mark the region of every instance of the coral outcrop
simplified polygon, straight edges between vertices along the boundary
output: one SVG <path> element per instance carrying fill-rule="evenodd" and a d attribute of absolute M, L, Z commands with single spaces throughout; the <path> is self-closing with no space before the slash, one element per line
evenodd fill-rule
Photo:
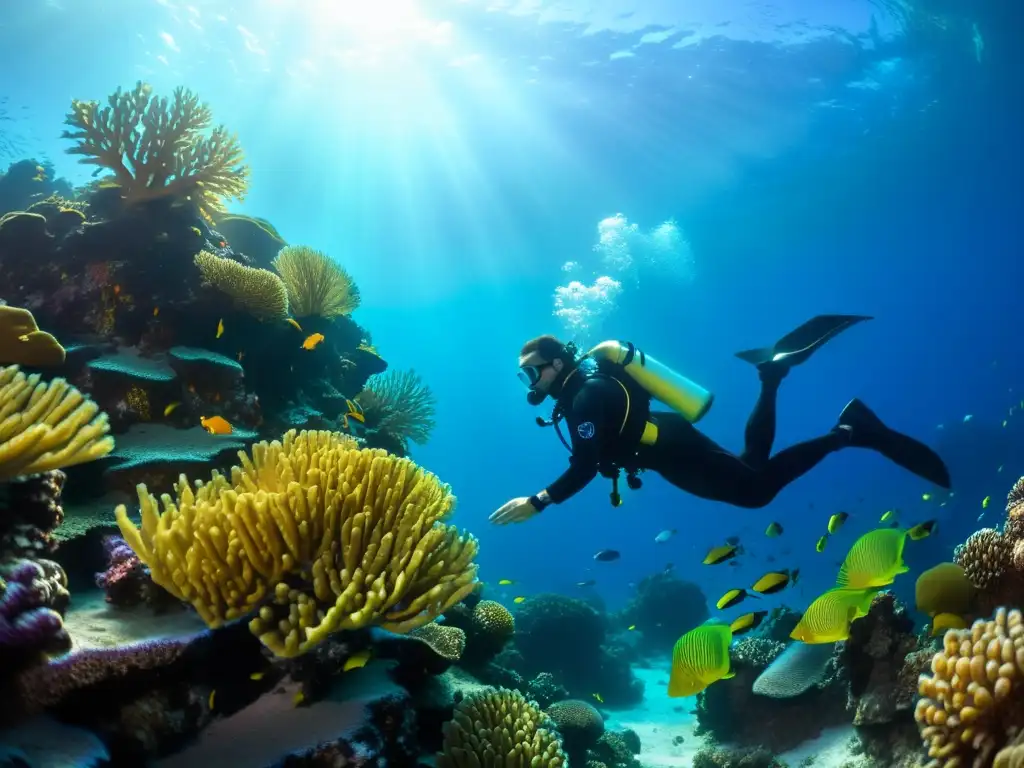
<path fill-rule="evenodd" d="M 616 620 L 619 625 L 635 627 L 638 638 L 638 649 L 642 652 L 662 656 L 669 652 L 678 638 L 706 620 L 709 616 L 705 595 L 696 584 L 679 579 L 670 573 L 659 573 L 643 578 L 636 587 L 636 593 Z"/>
<path fill-rule="evenodd" d="M 376 624 L 401 633 L 426 624 L 474 589 L 476 540 L 442 523 L 455 504 L 447 487 L 411 462 L 376 451 L 359 449 L 349 437 L 327 432 L 287 433 L 280 442 L 258 443 L 228 478 L 215 472 L 209 482 L 191 487 L 183 476 L 175 486 L 176 499 L 164 495 L 162 503 L 141 486 L 142 527 L 134 526 L 122 505 L 115 512 L 124 537 L 152 572 L 153 580 L 180 599 L 191 603 L 211 627 L 257 612 L 249 627 L 277 656 L 301 655 L 335 631 Z"/>

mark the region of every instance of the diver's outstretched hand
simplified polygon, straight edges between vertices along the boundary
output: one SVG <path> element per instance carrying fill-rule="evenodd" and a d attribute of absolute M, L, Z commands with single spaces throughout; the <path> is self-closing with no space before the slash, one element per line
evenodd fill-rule
<path fill-rule="evenodd" d="M 498 525 L 505 525 L 511 523 L 519 523 L 524 522 L 540 512 L 530 501 L 528 497 L 519 497 L 509 501 L 492 514 L 489 518 L 489 521 Z"/>

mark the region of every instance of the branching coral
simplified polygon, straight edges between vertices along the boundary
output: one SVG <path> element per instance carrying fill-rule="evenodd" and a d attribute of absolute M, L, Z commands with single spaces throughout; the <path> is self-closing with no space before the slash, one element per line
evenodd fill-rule
<path fill-rule="evenodd" d="M 482 691 L 468 695 L 456 706 L 453 719 L 444 725 L 444 744 L 436 762 L 438 768 L 497 768 L 504 765 L 513 768 L 561 768 L 566 762 L 554 725 L 547 716 L 518 692 L 501 689 Z"/>
<path fill-rule="evenodd" d="M 266 320 L 281 320 L 287 317 L 289 309 L 288 294 L 285 285 L 277 275 L 267 270 L 249 267 L 230 259 L 220 257 L 206 251 L 202 251 L 195 256 L 195 262 L 201 273 L 203 280 L 231 297 L 239 307 L 258 318 Z"/>
<path fill-rule="evenodd" d="M 408 450 L 408 440 L 421 445 L 426 443 L 435 424 L 434 418 L 436 401 L 430 389 L 413 370 L 402 372 L 388 372 L 371 377 L 363 391 L 356 397 L 356 401 L 363 410 L 366 427 L 372 433 L 390 437 L 403 454 Z"/>
<path fill-rule="evenodd" d="M 991 621 L 977 620 L 970 629 L 947 631 L 942 648 L 932 659 L 932 676 L 921 675 L 915 715 L 931 761 L 930 768 L 981 768 L 988 765 L 993 756 L 1024 724 L 1021 689 L 1024 672 L 1024 619 L 1019 611 L 999 608 Z"/>
<path fill-rule="evenodd" d="M 456 502 L 446 485 L 410 461 L 390 456 L 379 450 L 359 449 L 351 439 L 333 432 L 290 432 L 279 442 L 256 444 L 251 457 L 239 452 L 242 466 L 232 468 L 230 479 L 214 471 L 211 481 L 190 487 L 183 475 L 175 485 L 176 499 L 164 494 L 159 501 L 140 484 L 141 530 L 130 521 L 123 505 L 115 513 L 125 539 L 149 568 L 154 581 L 182 600 L 191 603 L 211 628 L 258 610 L 249 627 L 276 655 L 288 657 L 305 653 L 335 631 L 375 625 L 402 633 L 426 624 L 472 591 L 476 583 L 476 539 L 442 523 Z"/>
<path fill-rule="evenodd" d="M 360 300 L 359 291 L 352 278 L 346 270 L 324 253 L 305 246 L 288 246 L 281 250 L 273 262 L 274 269 L 279 273 L 287 288 L 289 301 L 294 315 L 299 318 L 314 316 L 329 318 L 349 314 L 359 306 Z"/>
<path fill-rule="evenodd" d="M 224 210 L 224 200 L 244 197 L 248 181 L 248 169 L 243 163 L 243 154 L 236 137 L 220 125 L 208 132 L 212 121 L 211 109 L 189 90 L 179 86 L 174 92 L 172 100 L 152 96 L 152 87 L 140 81 L 133 90 L 118 90 L 108 98 L 107 106 L 102 108 L 98 102 L 74 100 L 65 122 L 72 129 L 64 131 L 61 137 L 77 143 L 67 152 L 83 156 L 80 162 L 110 169 L 127 202 L 131 204 L 166 196 L 192 199 L 206 215 Z"/>
<path fill-rule="evenodd" d="M 0 480 L 67 467 L 99 458 L 109 453 L 114 447 L 113 438 L 107 436 L 108 420 L 93 401 L 87 399 L 75 388 L 59 378 L 43 384 L 38 374 L 27 376 L 15 366 L 0 368 Z"/>

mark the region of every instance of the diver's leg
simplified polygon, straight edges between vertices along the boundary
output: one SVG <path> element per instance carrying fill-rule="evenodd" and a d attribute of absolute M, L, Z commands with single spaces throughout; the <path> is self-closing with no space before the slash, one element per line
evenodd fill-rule
<path fill-rule="evenodd" d="M 760 392 L 746 424 L 744 449 L 740 458 L 755 469 L 764 465 L 770 457 L 776 431 L 776 405 L 779 386 L 789 369 L 764 365 L 759 367 L 759 375 L 761 382 Z"/>

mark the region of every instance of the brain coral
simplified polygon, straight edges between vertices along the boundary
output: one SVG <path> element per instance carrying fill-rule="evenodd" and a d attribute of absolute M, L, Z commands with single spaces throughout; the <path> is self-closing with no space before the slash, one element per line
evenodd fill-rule
<path fill-rule="evenodd" d="M 982 768 L 990 763 L 994 755 L 1024 723 L 1024 710 L 1021 693 L 1024 671 L 1024 624 L 1020 611 L 999 608 L 991 621 L 977 620 L 970 629 L 947 631 L 942 648 L 932 659 L 932 676 L 921 675 L 919 689 L 921 697 L 916 705 L 915 714 L 930 759 L 929 768 Z"/>

